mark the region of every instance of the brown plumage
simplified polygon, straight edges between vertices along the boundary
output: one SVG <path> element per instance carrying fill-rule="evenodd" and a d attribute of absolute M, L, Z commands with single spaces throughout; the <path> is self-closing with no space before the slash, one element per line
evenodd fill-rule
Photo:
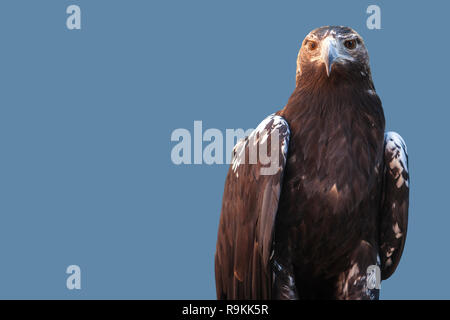
<path fill-rule="evenodd" d="M 305 39 L 298 56 L 296 87 L 287 104 L 282 110 L 269 117 L 247 138 L 237 144 L 234 150 L 233 163 L 228 173 L 225 185 L 215 261 L 217 297 L 223 299 L 378 299 L 378 290 L 367 284 L 368 266 L 380 266 L 382 279 L 386 279 L 395 271 L 402 253 L 406 236 L 409 188 L 408 160 L 404 141 L 397 133 L 384 133 L 385 122 L 381 102 L 375 91 L 370 71 L 368 54 L 362 39 L 354 30 L 346 27 L 323 27 L 312 31 Z M 263 166 L 259 161 L 253 164 L 250 160 L 251 147 L 267 141 L 270 151 L 277 154 L 278 168 L 273 175 L 260 174 Z M 269 139 L 270 133 L 277 131 L 277 140 Z"/>

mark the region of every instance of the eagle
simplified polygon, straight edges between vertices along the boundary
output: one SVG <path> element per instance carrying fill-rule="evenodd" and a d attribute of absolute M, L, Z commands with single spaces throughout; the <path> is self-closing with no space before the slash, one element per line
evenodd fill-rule
<path fill-rule="evenodd" d="M 369 55 L 362 37 L 351 28 L 342 26 L 324 26 L 311 31 L 303 41 L 297 59 L 296 86 L 284 108 L 268 117 L 247 137 L 238 141 L 233 150 L 232 160 L 225 182 L 215 255 L 215 273 L 217 299 L 364 299 L 378 299 L 381 280 L 388 279 L 397 268 L 404 248 L 407 231 L 409 198 L 409 177 L 407 148 L 403 138 L 396 132 L 385 132 L 385 119 L 381 101 L 375 90 L 369 64 Z M 272 162 L 276 162 L 275 170 L 264 171 L 271 164 L 259 157 L 264 146 Z"/>

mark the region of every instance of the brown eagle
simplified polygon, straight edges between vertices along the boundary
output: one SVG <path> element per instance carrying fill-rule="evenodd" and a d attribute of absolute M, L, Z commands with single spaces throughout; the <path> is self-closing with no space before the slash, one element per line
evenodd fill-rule
<path fill-rule="evenodd" d="M 395 132 L 384 132 L 385 124 L 383 109 L 372 80 L 367 49 L 360 35 L 349 27 L 327 26 L 313 30 L 303 41 L 297 60 L 296 88 L 283 109 L 265 119 L 250 135 L 236 144 L 224 191 L 215 258 L 216 291 L 218 299 L 379 299 L 379 282 L 390 277 L 397 267 L 404 247 L 407 229 L 409 196 L 408 156 L 405 141 Z M 278 165 L 272 174 L 264 174 L 267 163 L 259 160 L 252 162 L 255 146 L 260 152 L 262 143 L 266 143 L 266 151 L 278 161 Z"/>

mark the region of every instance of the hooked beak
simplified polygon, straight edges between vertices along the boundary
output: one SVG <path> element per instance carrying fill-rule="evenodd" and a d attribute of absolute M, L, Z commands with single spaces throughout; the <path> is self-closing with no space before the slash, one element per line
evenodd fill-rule
<path fill-rule="evenodd" d="M 332 67 L 336 60 L 340 58 L 341 56 L 339 53 L 337 46 L 337 43 L 335 39 L 331 37 L 329 37 L 324 40 L 321 51 L 321 58 L 324 64 L 325 64 L 327 76 L 329 77 L 331 72 Z"/>

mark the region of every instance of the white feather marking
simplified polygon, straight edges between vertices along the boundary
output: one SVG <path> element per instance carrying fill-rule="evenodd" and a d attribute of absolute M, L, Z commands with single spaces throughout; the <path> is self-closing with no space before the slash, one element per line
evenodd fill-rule
<path fill-rule="evenodd" d="M 350 270 L 349 275 L 348 273 L 348 278 L 351 278 L 359 274 L 359 267 L 357 263 L 355 263 Z"/>
<path fill-rule="evenodd" d="M 233 172 L 237 175 L 235 176 L 238 177 L 237 169 L 245 160 L 245 139 L 240 139 L 233 149 L 232 168 Z"/>
<path fill-rule="evenodd" d="M 397 223 L 393 226 L 393 230 L 395 234 L 395 238 L 398 239 L 403 236 L 403 235 L 400 228 L 399 227 L 398 223 Z"/>
<path fill-rule="evenodd" d="M 251 148 L 250 144 L 253 140 L 253 147 L 257 145 L 258 143 L 263 144 L 267 141 L 270 132 L 272 132 L 275 130 L 279 130 L 283 127 L 287 127 L 287 132 L 285 133 L 281 142 L 281 149 L 284 161 L 283 166 L 286 161 L 287 154 L 288 150 L 288 146 L 290 134 L 289 127 L 286 121 L 283 117 L 271 114 L 262 121 L 252 133 L 248 136 L 249 146 Z M 233 172 L 238 176 L 237 169 L 238 171 L 239 166 L 245 162 L 245 152 L 246 146 L 245 139 L 241 139 L 236 145 L 233 150 L 232 167 Z M 273 121 L 270 127 L 268 127 L 269 123 L 273 120 Z"/>
<path fill-rule="evenodd" d="M 391 257 L 395 250 L 394 246 L 393 248 L 392 246 L 386 253 L 386 257 L 390 258 Z"/>

